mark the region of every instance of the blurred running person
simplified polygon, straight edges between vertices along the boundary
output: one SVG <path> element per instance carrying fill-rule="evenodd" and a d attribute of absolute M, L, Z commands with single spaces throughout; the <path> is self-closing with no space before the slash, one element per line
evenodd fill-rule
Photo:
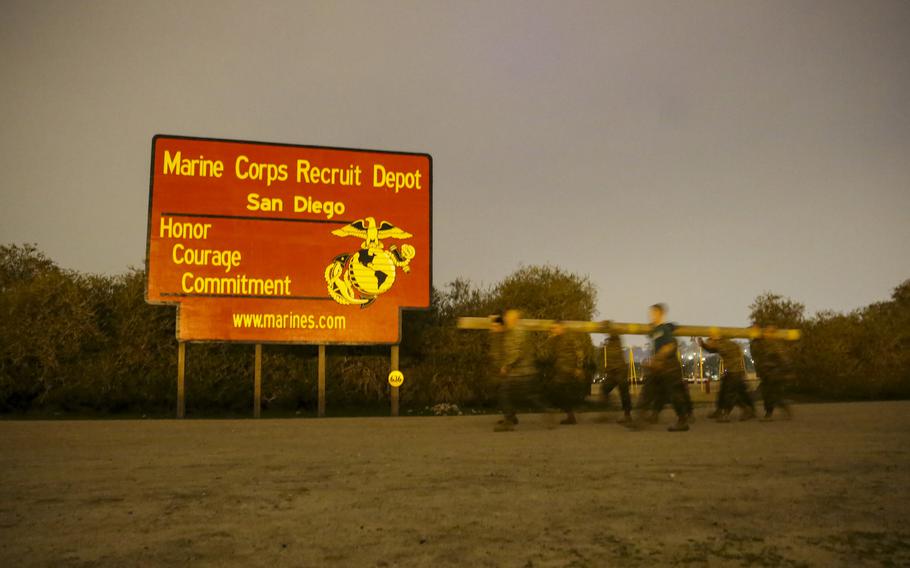
<path fill-rule="evenodd" d="M 516 404 L 524 402 L 542 411 L 543 406 L 536 391 L 537 387 L 534 380 L 536 373 L 535 357 L 529 332 L 520 325 L 521 314 L 519 310 L 511 309 L 505 312 L 503 316 L 502 358 L 499 373 L 499 399 L 504 418 L 496 424 L 495 431 L 512 431 L 518 423 Z"/>
<path fill-rule="evenodd" d="M 792 369 L 782 341 L 771 338 L 776 328 L 768 326 L 761 337 L 752 340 L 750 350 L 760 383 L 759 389 L 763 398 L 764 414 L 763 421 L 770 421 L 776 408 L 780 408 L 784 412 L 787 419 L 792 418 L 792 407 L 784 398 L 786 385 L 793 380 Z"/>
<path fill-rule="evenodd" d="M 699 337 L 698 341 L 702 348 L 709 352 L 719 355 L 725 368 L 720 380 L 720 388 L 717 398 L 715 412 L 708 416 L 724 423 L 729 420 L 729 415 L 734 406 L 739 406 L 741 410 L 740 420 L 744 421 L 755 418 L 754 402 L 748 392 L 745 382 L 745 370 L 742 349 L 738 344 L 730 339 L 714 336 L 706 340 Z"/>
<path fill-rule="evenodd" d="M 564 425 L 573 425 L 577 423 L 574 409 L 583 402 L 590 389 L 590 383 L 586 372 L 586 352 L 583 342 L 587 337 L 575 332 L 566 330 L 565 325 L 557 321 L 552 327 L 548 345 L 549 356 L 553 364 L 553 373 L 547 389 L 548 400 L 565 412 L 566 416 L 560 423 Z"/>
<path fill-rule="evenodd" d="M 618 422 L 623 424 L 631 422 L 631 401 L 627 369 L 625 362 L 621 337 L 613 331 L 608 337 L 604 347 L 606 359 L 602 396 L 606 399 L 614 389 L 618 391 L 623 412 L 623 416 Z"/>
<path fill-rule="evenodd" d="M 498 380 L 503 363 L 503 359 L 502 355 L 503 349 L 504 329 L 502 312 L 490 316 L 490 324 L 488 340 L 489 373 L 493 381 Z"/>
<path fill-rule="evenodd" d="M 648 421 L 657 422 L 659 414 L 667 402 L 671 403 L 677 416 L 677 422 L 669 427 L 668 431 L 689 431 L 689 419 L 692 411 L 690 399 L 687 392 L 688 386 L 683 379 L 682 370 L 677 353 L 678 345 L 674 336 L 675 324 L 664 321 L 667 309 L 664 304 L 654 304 L 649 309 L 649 316 L 652 327 L 649 336 L 652 342 L 652 356 L 646 367 L 646 383 L 639 401 L 639 415 L 634 425 L 639 426 Z"/>

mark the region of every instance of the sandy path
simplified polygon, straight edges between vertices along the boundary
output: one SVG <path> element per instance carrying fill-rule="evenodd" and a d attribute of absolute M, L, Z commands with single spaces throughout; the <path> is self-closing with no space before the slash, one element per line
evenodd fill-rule
<path fill-rule="evenodd" d="M 800 407 L 795 422 L 715 424 L 701 418 L 690 433 L 674 434 L 659 428 L 633 433 L 615 425 L 595 423 L 591 413 L 578 426 L 547 430 L 539 417 L 525 417 L 518 432 L 493 434 L 490 417 L 184 421 L 0 422 L 0 566 L 400 566 L 624 566 L 683 565 L 850 566 L 910 565 L 910 402 L 809 405 Z"/>

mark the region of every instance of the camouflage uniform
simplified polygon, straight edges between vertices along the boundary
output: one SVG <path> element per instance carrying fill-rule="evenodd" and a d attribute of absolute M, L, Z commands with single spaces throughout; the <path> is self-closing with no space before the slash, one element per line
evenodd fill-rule
<path fill-rule="evenodd" d="M 533 382 L 536 371 L 534 360 L 533 345 L 530 340 L 529 331 L 516 327 L 502 331 L 502 362 L 499 393 L 500 406 L 506 419 L 517 424 L 515 404 L 519 402 L 529 403 L 538 409 L 543 408 L 535 391 Z"/>
<path fill-rule="evenodd" d="M 676 325 L 669 323 L 665 323 L 654 327 L 650 335 L 653 345 L 654 354 L 647 370 L 645 383 L 639 403 L 640 410 L 644 412 L 651 411 L 655 418 L 667 403 L 671 403 L 682 426 L 692 414 L 692 405 L 688 390 L 688 385 L 683 381 L 682 370 L 677 354 L 677 341 L 672 335 Z M 672 350 L 661 351 L 663 347 L 668 345 L 672 346 Z"/>
<path fill-rule="evenodd" d="M 623 411 L 628 415 L 631 411 L 631 400 L 626 366 L 623 354 L 622 343 L 621 338 L 617 335 L 610 335 L 605 345 L 606 355 L 605 382 L 604 380 L 602 395 L 606 398 L 614 388 L 618 388 Z"/>
<path fill-rule="evenodd" d="M 669 402 L 678 416 L 687 417 L 692 414 L 691 399 L 688 392 L 688 386 L 683 380 L 681 367 L 674 350 L 672 354 L 662 356 L 654 355 L 651 361 L 646 377 L 646 382 L 652 382 L 653 393 L 650 402 L 650 409 L 657 415 Z"/>
<path fill-rule="evenodd" d="M 751 352 L 756 371 L 761 381 L 760 386 L 766 418 L 770 418 L 776 407 L 781 407 L 788 415 L 790 411 L 789 405 L 783 399 L 785 385 L 792 379 L 791 369 L 783 346 L 779 341 L 762 339 L 756 339 L 751 342 Z"/>
<path fill-rule="evenodd" d="M 741 406 L 746 413 L 744 417 L 751 417 L 754 413 L 754 404 L 748 392 L 745 382 L 745 370 L 742 350 L 736 342 L 726 338 L 719 338 L 705 340 L 699 339 L 699 343 L 706 351 L 720 355 L 724 366 L 724 372 L 720 380 L 721 384 L 716 403 L 716 417 L 720 417 L 730 412 L 734 406 Z"/>
<path fill-rule="evenodd" d="M 578 333 L 565 332 L 550 338 L 548 349 L 553 362 L 553 374 L 548 386 L 547 398 L 558 407 L 568 413 L 572 412 L 573 408 L 583 401 L 589 392 L 589 384 L 585 370 L 586 356 L 582 338 Z"/>

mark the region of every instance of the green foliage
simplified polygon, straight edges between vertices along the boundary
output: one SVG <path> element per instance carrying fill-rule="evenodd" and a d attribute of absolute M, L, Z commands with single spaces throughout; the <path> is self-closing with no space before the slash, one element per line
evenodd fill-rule
<path fill-rule="evenodd" d="M 40 410 L 171 413 L 174 407 L 176 366 L 175 307 L 149 305 L 144 300 L 145 272 L 136 268 L 112 277 L 81 274 L 61 269 L 32 245 L 4 245 L 0 253 L 0 412 Z M 492 314 L 510 308 L 521 309 L 527 317 L 586 321 L 595 318 L 596 289 L 589 279 L 552 266 L 525 266 L 492 287 L 479 287 L 461 278 L 433 292 L 430 310 L 404 312 L 400 363 L 408 385 L 401 392 L 403 406 L 424 406 L 441 402 L 476 405 L 495 402 L 496 387 L 488 357 L 490 334 L 456 330 L 457 317 Z M 895 289 L 891 301 L 878 303 L 849 314 L 821 313 L 806 319 L 803 304 L 766 292 L 751 305 L 753 322 L 804 329 L 804 340 L 789 347 L 799 391 L 841 397 L 910 397 L 910 279 Z M 248 413 L 252 402 L 253 346 L 238 344 L 192 344 L 187 347 L 187 413 Z M 331 347 L 327 359 L 327 396 L 332 408 L 388 404 L 389 347 Z M 263 350 L 263 409 L 316 411 L 316 348 L 311 346 L 265 346 Z M 545 334 L 535 334 L 539 353 L 544 354 Z M 594 349 L 588 340 L 590 369 L 594 369 Z M 540 365 L 545 375 L 550 363 L 543 356 Z"/>
<path fill-rule="evenodd" d="M 23 245 L 0 245 L 0 293 L 4 293 L 16 286 L 30 282 L 41 275 L 51 273 L 59 273 L 60 269 L 31 243 Z"/>
<path fill-rule="evenodd" d="M 506 308 L 516 308 L 522 310 L 527 318 L 574 320 L 591 320 L 596 313 L 596 305 L 597 295 L 595 287 L 588 277 L 582 277 L 552 266 L 530 266 L 521 268 L 501 282 L 494 291 L 496 303 Z"/>
<path fill-rule="evenodd" d="M 815 394 L 824 394 L 835 397 L 856 396 L 864 387 L 857 349 L 859 337 L 862 333 L 861 320 L 858 312 L 844 315 L 831 312 L 821 312 L 805 324 L 802 342 L 795 349 L 796 356 L 792 358 L 796 374 L 797 386 L 800 391 Z"/>
<path fill-rule="evenodd" d="M 499 309 L 492 290 L 473 286 L 469 281 L 458 279 L 441 290 L 433 290 L 431 310 L 423 312 L 406 312 L 403 323 L 402 366 L 409 387 L 401 390 L 402 403 L 429 404 L 440 402 L 463 404 L 483 404 L 494 399 L 495 395 L 488 360 L 488 333 L 465 333 L 456 329 L 457 317 L 493 314 Z"/>
<path fill-rule="evenodd" d="M 62 270 L 32 245 L 0 246 L 0 314 L 4 323 L 0 330 L 0 413 L 33 409 L 106 412 L 169 412 L 174 408 L 176 367 L 175 308 L 148 305 L 144 300 L 145 272 L 135 269 L 114 277 L 88 275 Z M 433 292 L 431 310 L 404 313 L 401 364 L 408 386 L 401 391 L 403 405 L 419 406 L 438 403 L 485 404 L 496 399 L 488 361 L 488 334 L 457 331 L 457 317 L 490 314 L 508 307 L 517 307 L 534 317 L 588 319 L 593 315 L 596 296 L 591 281 L 551 266 L 522 268 L 494 288 L 481 288 L 461 279 Z M 252 396 L 253 346 L 233 344 L 192 344 L 187 346 L 186 390 L 188 414 L 249 412 Z M 328 348 L 327 361 L 327 396 L 333 407 L 388 404 L 389 347 L 351 347 Z M 263 349 L 263 408 L 316 411 L 316 347 L 266 345 Z"/>
<path fill-rule="evenodd" d="M 805 307 L 802 303 L 796 302 L 773 293 L 765 292 L 757 297 L 750 307 L 750 318 L 753 323 L 762 326 L 775 326 L 779 328 L 798 328 L 803 324 Z"/>
<path fill-rule="evenodd" d="M 404 321 L 403 359 L 402 364 L 409 382 L 408 388 L 402 390 L 403 402 L 426 403 L 443 402 L 478 405 L 491 404 L 496 399 L 496 386 L 489 360 L 489 335 L 485 333 L 466 333 L 456 329 L 457 317 L 487 315 L 512 308 L 520 309 L 526 317 L 552 319 L 590 320 L 595 315 L 596 289 L 589 279 L 551 266 L 529 266 L 521 268 L 493 288 L 480 288 L 463 279 L 456 280 L 441 290 L 434 290 L 431 311 L 406 314 Z M 544 354 L 545 335 L 536 333 L 537 353 Z M 587 346 L 593 372 L 593 346 L 588 337 Z M 540 360 L 540 369 L 549 369 L 549 360 Z"/>
<path fill-rule="evenodd" d="M 891 301 L 877 303 L 847 314 L 823 311 L 808 319 L 803 317 L 804 306 L 778 295 L 766 293 L 758 297 L 751 307 L 753 321 L 762 325 L 802 328 L 803 334 L 802 340 L 787 347 L 795 374 L 794 390 L 808 394 L 837 398 L 886 398 L 910 396 L 910 279 L 895 289 Z"/>
<path fill-rule="evenodd" d="M 4 323 L 0 328 L 0 343 L 2 350 L 0 357 L 0 387 L 5 395 L 0 401 L 0 409 L 26 408 L 34 402 L 45 403 L 57 392 L 79 388 L 78 379 L 70 372 L 73 362 L 98 350 L 101 334 L 93 315 L 92 279 L 61 270 L 31 246 L 18 247 L 14 245 L 0 248 L 0 318 Z"/>
<path fill-rule="evenodd" d="M 867 336 L 862 339 L 859 352 L 860 359 L 859 365 L 868 379 L 876 396 L 887 397 L 905 397 L 910 395 L 910 279 L 894 289 L 891 301 L 872 304 L 862 311 L 861 316 Z"/>
<path fill-rule="evenodd" d="M 557 267 L 547 265 L 522 267 L 499 284 L 494 291 L 497 303 L 505 308 L 519 308 L 526 318 L 586 321 L 593 320 L 596 314 L 597 291 L 594 285 L 587 276 L 581 276 L 567 272 Z M 553 354 L 548 352 L 546 334 L 535 334 L 534 339 L 538 356 L 538 366 L 544 382 L 549 381 L 553 370 Z M 593 375 L 596 368 L 596 359 L 590 335 L 585 335 L 583 340 L 587 363 L 586 368 L 589 375 Z"/>

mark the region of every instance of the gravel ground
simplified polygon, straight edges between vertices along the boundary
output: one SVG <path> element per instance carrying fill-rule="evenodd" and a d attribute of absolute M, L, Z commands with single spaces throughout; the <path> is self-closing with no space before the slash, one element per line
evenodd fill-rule
<path fill-rule="evenodd" d="M 668 433 L 663 426 L 631 431 L 583 413 L 580 425 L 555 427 L 543 416 L 523 416 L 517 432 L 493 433 L 493 416 L 343 419 L 134 421 L 0 421 L 0 566 L 624 566 L 910 566 L 910 402 L 803 405 L 793 421 L 717 424 L 701 417 L 687 433 Z"/>

